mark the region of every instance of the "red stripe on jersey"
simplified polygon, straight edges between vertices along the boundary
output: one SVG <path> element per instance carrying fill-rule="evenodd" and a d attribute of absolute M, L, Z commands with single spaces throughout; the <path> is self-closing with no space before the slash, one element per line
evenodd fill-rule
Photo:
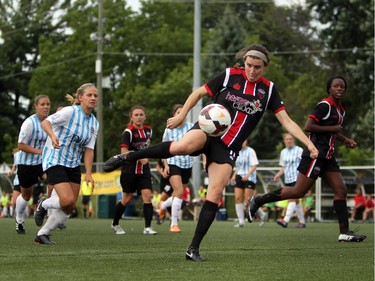
<path fill-rule="evenodd" d="M 307 117 L 314 119 L 318 124 L 319 122 L 319 120 L 315 115 L 311 114 Z"/>
<path fill-rule="evenodd" d="M 328 159 L 332 159 L 331 158 L 334 152 L 334 145 L 336 137 L 335 136 L 331 136 L 329 142 L 329 148 L 327 152 L 326 158 Z"/>
<path fill-rule="evenodd" d="M 205 85 L 204 83 L 204 86 L 207 91 L 210 97 L 211 96 L 212 97 L 214 95 L 211 90 L 206 83 Z"/>
<path fill-rule="evenodd" d="M 129 146 L 126 144 L 121 144 L 121 148 L 125 148 L 129 149 Z"/>
<path fill-rule="evenodd" d="M 271 81 L 262 76 L 260 80 L 268 87 L 270 87 L 271 83 Z"/>
<path fill-rule="evenodd" d="M 221 137 L 222 141 L 227 145 L 229 145 L 233 140 L 236 136 L 245 122 L 247 116 L 246 113 L 238 111 L 232 124 L 228 131 Z"/>
<path fill-rule="evenodd" d="M 230 68 L 230 75 L 244 74 L 245 72 L 243 68 L 233 67 L 234 68 Z"/>
<path fill-rule="evenodd" d="M 255 83 L 252 83 L 248 81 L 246 81 L 244 90 L 244 94 L 246 94 L 250 95 L 255 96 L 255 90 L 254 92 L 255 87 Z"/>
<path fill-rule="evenodd" d="M 138 132 L 141 138 L 146 138 L 146 135 L 144 130 L 143 129 L 139 129 Z"/>
<path fill-rule="evenodd" d="M 136 169 L 135 174 L 143 174 L 143 166 L 140 161 L 137 161 L 136 164 Z"/>

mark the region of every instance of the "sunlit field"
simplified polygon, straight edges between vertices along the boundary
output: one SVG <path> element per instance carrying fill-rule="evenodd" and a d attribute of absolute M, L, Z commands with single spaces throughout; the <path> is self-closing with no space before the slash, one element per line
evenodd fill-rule
<path fill-rule="evenodd" d="M 161 225 L 153 225 L 158 235 L 150 236 L 143 235 L 143 220 L 124 220 L 120 222 L 127 234 L 116 236 L 110 227 L 111 219 L 71 219 L 67 221 L 68 229 L 53 232 L 52 240 L 56 242 L 55 246 L 35 245 L 33 241 L 37 228 L 32 219 L 25 220 L 26 234 L 21 236 L 15 232 L 14 219 L 6 218 L 0 220 L 0 243 L 1 247 L 0 264 L 0 280 L 161 280 L 316 280 L 374 280 L 374 224 L 353 224 L 352 229 L 360 225 L 359 232 L 369 236 L 363 243 L 337 243 L 338 229 L 337 223 L 309 223 L 306 229 L 296 229 L 292 222 L 286 230 L 271 221 L 260 228 L 257 223 L 247 224 L 245 228 L 233 228 L 233 221 L 215 221 L 201 245 L 201 254 L 208 260 L 202 263 L 194 263 L 185 259 L 184 253 L 194 233 L 196 222 L 190 221 L 179 222 L 183 233 L 175 234 L 169 233 L 169 227 L 167 222 Z"/>

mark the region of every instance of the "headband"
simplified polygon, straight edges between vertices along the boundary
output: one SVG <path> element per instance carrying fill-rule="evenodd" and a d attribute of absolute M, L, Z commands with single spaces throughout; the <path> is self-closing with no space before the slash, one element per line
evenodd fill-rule
<path fill-rule="evenodd" d="M 247 52 L 244 57 L 245 59 L 248 56 L 253 56 L 261 59 L 266 63 L 264 64 L 268 64 L 268 60 L 265 54 L 259 51 L 255 50 L 251 50 Z"/>

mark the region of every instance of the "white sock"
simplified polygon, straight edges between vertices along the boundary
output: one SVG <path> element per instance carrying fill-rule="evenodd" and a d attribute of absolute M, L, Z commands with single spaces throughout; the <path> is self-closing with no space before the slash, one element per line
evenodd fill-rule
<path fill-rule="evenodd" d="M 298 205 L 297 203 L 295 210 L 297 214 L 298 219 L 300 224 L 305 224 L 305 219 L 302 206 L 300 202 Z"/>
<path fill-rule="evenodd" d="M 177 225 L 182 203 L 182 199 L 181 199 L 177 197 L 173 197 L 172 203 L 171 216 L 171 225 Z"/>
<path fill-rule="evenodd" d="M 47 210 L 50 209 L 60 209 L 61 207 L 59 198 L 56 193 L 56 196 L 51 196 L 51 197 L 47 199 L 42 202 L 42 207 Z"/>
<path fill-rule="evenodd" d="M 2 212 L 2 214 L 4 217 L 7 216 L 8 211 L 8 207 L 6 206 L 4 206 Z"/>
<path fill-rule="evenodd" d="M 166 201 L 163 202 L 161 208 L 164 210 L 168 209 L 167 208 L 172 206 L 173 197 L 169 197 Z"/>
<path fill-rule="evenodd" d="M 288 205 L 285 217 L 284 216 L 284 221 L 288 223 L 289 223 L 289 222 L 292 217 L 296 207 L 296 202 L 289 202 Z"/>
<path fill-rule="evenodd" d="M 12 206 L 10 206 L 10 217 L 13 217 L 13 212 L 14 210 Z"/>
<path fill-rule="evenodd" d="M 22 196 L 22 195 L 23 194 L 19 195 L 16 201 L 16 222 L 20 224 L 24 222 L 24 213 L 26 208 L 28 204 L 28 201 L 25 201 Z"/>
<path fill-rule="evenodd" d="M 258 215 L 262 220 L 265 219 L 266 214 L 260 207 L 257 212 Z"/>
<path fill-rule="evenodd" d="M 239 224 L 244 224 L 244 204 L 242 203 L 236 203 L 235 206 L 236 213 L 238 218 Z"/>
<path fill-rule="evenodd" d="M 56 209 L 52 214 L 47 220 L 43 227 L 38 231 L 37 235 L 48 235 L 59 226 L 59 225 L 64 223 L 69 217 L 69 215 L 65 214 L 62 209 Z"/>

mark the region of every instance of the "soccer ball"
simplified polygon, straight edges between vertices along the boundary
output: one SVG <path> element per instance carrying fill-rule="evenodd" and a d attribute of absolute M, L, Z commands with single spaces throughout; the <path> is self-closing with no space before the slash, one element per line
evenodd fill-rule
<path fill-rule="evenodd" d="M 217 137 L 222 135 L 226 132 L 229 127 L 231 123 L 231 119 L 229 111 L 223 106 L 219 104 L 211 104 L 204 107 L 200 112 L 198 119 L 198 123 L 201 129 L 208 135 L 213 137 Z"/>

